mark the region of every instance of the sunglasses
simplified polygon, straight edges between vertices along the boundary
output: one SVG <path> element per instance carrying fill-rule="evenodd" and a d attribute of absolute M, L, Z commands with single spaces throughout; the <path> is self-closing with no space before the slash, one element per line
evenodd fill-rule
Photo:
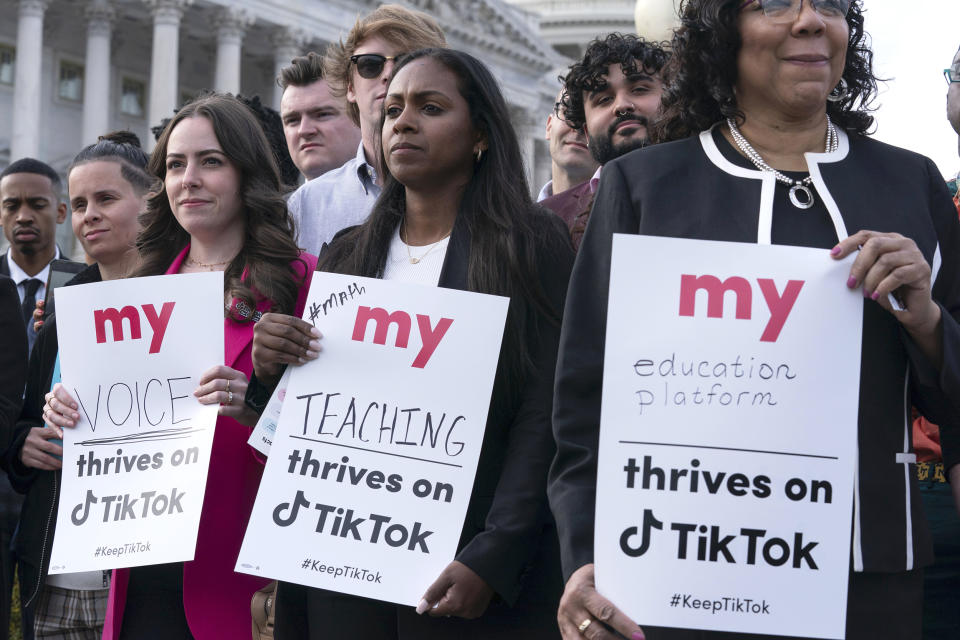
<path fill-rule="evenodd" d="M 960 67 L 956 67 L 952 68 L 944 69 L 943 72 L 945 78 L 948 84 L 956 83 L 960 83 Z"/>
<path fill-rule="evenodd" d="M 756 2 L 766 18 L 777 23 L 793 22 L 801 14 L 803 0 L 746 0 L 739 5 L 741 10 Z M 824 19 L 845 19 L 853 0 L 808 0 L 814 11 Z"/>
<path fill-rule="evenodd" d="M 350 56 L 351 63 L 355 64 L 360 77 L 367 79 L 374 79 L 380 76 L 384 68 L 387 61 L 395 60 L 400 56 L 384 56 L 379 54 L 370 53 Z"/>

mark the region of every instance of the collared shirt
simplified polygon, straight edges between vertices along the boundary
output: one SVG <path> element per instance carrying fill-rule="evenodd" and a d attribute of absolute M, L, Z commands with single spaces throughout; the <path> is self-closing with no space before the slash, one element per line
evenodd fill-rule
<path fill-rule="evenodd" d="M 355 157 L 341 166 L 305 183 L 294 192 L 287 201 L 288 210 L 294 219 L 298 246 L 310 253 L 318 256 L 322 246 L 330 241 L 336 233 L 345 228 L 362 223 L 368 216 L 382 189 L 377 184 L 376 168 L 367 163 L 362 141 Z"/>
<path fill-rule="evenodd" d="M 595 193 L 598 187 L 601 173 L 603 167 L 604 166 L 600 165 L 594 174 L 589 180 L 591 193 Z"/>
<path fill-rule="evenodd" d="M 552 179 L 546 182 L 540 190 L 536 201 L 540 202 L 549 197 L 554 195 L 553 190 L 553 183 Z"/>
<path fill-rule="evenodd" d="M 34 278 L 39 279 L 41 283 L 35 294 L 35 300 L 44 300 L 46 291 L 46 284 L 48 279 L 50 267 L 50 263 L 47 263 L 42 270 L 33 276 L 29 276 L 14 260 L 12 255 L 8 250 L 7 258 L 11 279 L 16 283 L 21 305 L 26 293 L 23 281 L 27 279 Z M 55 253 L 54 260 L 62 258 L 59 247 L 55 247 Z"/>

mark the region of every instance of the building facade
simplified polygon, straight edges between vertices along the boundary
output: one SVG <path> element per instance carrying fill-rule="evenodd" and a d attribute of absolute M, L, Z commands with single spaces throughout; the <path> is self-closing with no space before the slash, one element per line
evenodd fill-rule
<path fill-rule="evenodd" d="M 343 38 L 358 16 L 381 4 L 370 0 L 241 0 L 233 3 L 207 0 L 0 0 L 0 95 L 0 168 L 23 156 L 37 157 L 62 172 L 79 149 L 109 130 L 128 129 L 139 135 L 149 150 L 154 142 L 150 128 L 173 114 L 174 109 L 206 88 L 259 97 L 263 103 L 278 108 L 281 92 L 275 81 L 279 68 L 307 50 L 322 52 L 328 43 Z M 451 47 L 468 51 L 489 65 L 504 91 L 524 151 L 528 180 L 534 193 L 549 175 L 549 159 L 543 138 L 543 123 L 555 99 L 556 83 L 551 77 L 563 60 L 539 34 L 537 17 L 498 0 L 408 0 L 402 3 L 434 16 L 442 26 Z M 57 238 L 68 253 L 77 254 L 68 225 L 62 225 Z"/>

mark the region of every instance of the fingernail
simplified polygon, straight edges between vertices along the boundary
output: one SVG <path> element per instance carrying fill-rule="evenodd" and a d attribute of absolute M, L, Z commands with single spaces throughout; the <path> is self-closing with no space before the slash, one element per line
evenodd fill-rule
<path fill-rule="evenodd" d="M 868 292 L 865 288 L 862 290 L 862 294 L 864 298 L 869 298 L 870 296 L 870 292 Z"/>
<path fill-rule="evenodd" d="M 78 413 L 74 413 L 73 412 L 72 417 L 75 421 L 80 419 L 80 415 Z"/>
<path fill-rule="evenodd" d="M 645 636 L 642 631 L 634 631 L 631 636 L 631 640 L 645 640 Z"/>
<path fill-rule="evenodd" d="M 312 335 L 318 338 L 322 336 L 321 332 L 316 327 L 312 327 L 311 330 L 311 335 Z"/>
<path fill-rule="evenodd" d="M 313 351 L 307 350 L 304 357 L 310 359 L 315 359 L 318 355 L 318 353 Z"/>
<path fill-rule="evenodd" d="M 321 343 L 317 340 L 311 340 L 308 344 L 309 349 L 313 351 L 319 351 L 321 348 Z"/>
<path fill-rule="evenodd" d="M 878 291 L 874 291 L 870 296 L 871 299 L 875 301 L 876 300 L 878 299 L 880 294 L 879 293 Z"/>
<path fill-rule="evenodd" d="M 301 364 L 305 363 L 307 361 L 302 357 L 298 357 L 298 362 Z"/>
<path fill-rule="evenodd" d="M 848 288 L 855 288 L 857 284 L 857 280 L 854 276 L 850 276 L 847 281 L 847 284 Z"/>
<path fill-rule="evenodd" d="M 841 251 L 841 247 L 837 244 L 830 252 L 830 256 L 835 256 L 839 255 Z"/>
<path fill-rule="evenodd" d="M 430 607 L 429 603 L 425 599 L 421 599 L 418 603 L 416 609 L 416 614 L 421 615 L 427 611 Z"/>

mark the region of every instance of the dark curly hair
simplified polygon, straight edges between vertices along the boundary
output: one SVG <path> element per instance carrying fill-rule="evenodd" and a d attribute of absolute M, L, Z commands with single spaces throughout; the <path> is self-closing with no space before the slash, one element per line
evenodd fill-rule
<path fill-rule="evenodd" d="M 738 107 L 734 90 L 737 79 L 737 56 L 742 42 L 737 23 L 742 0 L 684 0 L 680 8 L 681 26 L 675 31 L 672 43 L 673 56 L 664 69 L 664 74 L 668 79 L 661 100 L 661 116 L 651 127 L 651 141 L 662 142 L 685 138 L 698 133 L 729 117 L 743 121 L 744 115 Z M 873 57 L 869 36 L 865 31 L 861 0 L 853 0 L 846 17 L 849 33 L 845 65 L 842 76 L 847 85 L 847 96 L 836 102 L 827 102 L 827 113 L 837 126 L 852 132 L 867 134 L 874 121 L 870 105 L 877 92 L 877 79 L 873 72 Z"/>
<path fill-rule="evenodd" d="M 594 40 L 589 44 L 582 59 L 570 66 L 567 75 L 558 77 L 563 86 L 562 96 L 558 101 L 555 109 L 556 115 L 565 121 L 571 128 L 578 129 L 584 127 L 585 119 L 583 97 L 584 93 L 603 89 L 607 85 L 606 75 L 610 65 L 619 63 L 625 76 L 629 76 L 644 73 L 651 75 L 659 74 L 670 56 L 662 43 L 649 42 L 635 35 L 615 33 Z"/>
<path fill-rule="evenodd" d="M 245 231 L 243 247 L 224 272 L 225 293 L 243 302 L 252 310 L 263 297 L 274 302 L 271 310 L 289 314 L 294 310 L 300 278 L 290 263 L 299 258 L 300 252 L 294 240 L 293 224 L 284 201 L 279 173 L 269 144 L 256 117 L 248 106 L 230 94 L 210 93 L 184 105 L 165 126 L 150 157 L 149 170 L 162 181 L 166 178 L 166 158 L 169 138 L 174 128 L 184 119 L 203 116 L 211 122 L 215 135 L 227 158 L 237 169 L 241 177 L 241 194 Z M 165 188 L 149 198 L 147 210 L 141 217 L 142 228 L 137 240 L 142 264 L 133 277 L 163 274 L 190 239 L 188 232 L 178 223 L 171 209 Z M 233 314 L 236 321 L 251 321 Z"/>

